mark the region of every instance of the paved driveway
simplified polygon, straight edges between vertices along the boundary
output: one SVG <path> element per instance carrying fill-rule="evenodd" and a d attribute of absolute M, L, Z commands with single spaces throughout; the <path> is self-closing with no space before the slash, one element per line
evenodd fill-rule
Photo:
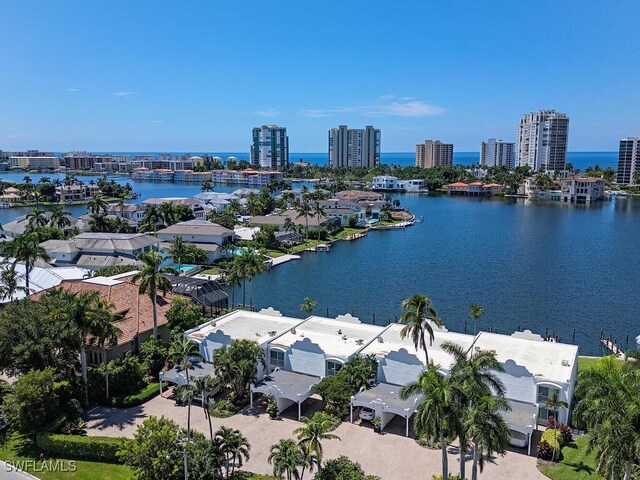
<path fill-rule="evenodd" d="M 378 475 L 384 480 L 412 479 L 430 480 L 432 475 L 440 473 L 441 451 L 421 447 L 411 438 L 404 437 L 404 421 L 394 421 L 386 434 L 378 435 L 368 426 L 345 422 L 333 432 L 342 439 L 323 442 L 325 459 L 345 455 L 362 465 L 366 473 Z M 267 462 L 270 447 L 281 438 L 294 438 L 292 431 L 301 425 L 295 419 L 296 412 L 289 408 L 282 420 L 271 420 L 265 413 L 239 414 L 227 419 L 211 418 L 214 431 L 222 425 L 238 429 L 247 437 L 251 447 L 251 458 L 243 468 L 258 473 L 272 474 L 272 468 Z M 97 408 L 90 412 L 87 419 L 87 435 L 120 436 L 131 437 L 137 427 L 146 418 L 151 415 L 168 417 L 186 427 L 187 408 L 175 405 L 173 401 L 162 397 L 156 397 L 144 405 L 129 409 Z M 497 457 L 494 464 L 488 464 L 480 478 L 512 480 L 549 480 L 536 469 L 536 458 L 527 456 L 525 451 L 509 451 L 504 457 Z M 206 435 L 210 432 L 201 406 L 193 405 L 192 410 L 192 426 Z M 310 414 L 319 407 L 319 400 L 312 398 L 304 404 L 303 414 Z M 458 472 L 457 457 L 452 449 L 449 460 L 452 473 Z M 470 460 L 467 464 L 467 473 L 470 474 Z"/>

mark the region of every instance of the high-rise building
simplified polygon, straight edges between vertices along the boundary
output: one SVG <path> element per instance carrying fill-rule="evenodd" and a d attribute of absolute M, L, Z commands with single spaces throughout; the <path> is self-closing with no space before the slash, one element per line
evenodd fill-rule
<path fill-rule="evenodd" d="M 425 140 L 424 143 L 416 145 L 416 166 L 422 168 L 429 168 L 444 165 L 453 165 L 453 144 L 446 144 L 436 140 Z"/>
<path fill-rule="evenodd" d="M 275 125 L 264 125 L 260 127 L 253 128 L 253 142 L 251 146 L 251 161 L 254 166 L 264 168 L 272 168 L 274 169 L 287 167 L 289 160 L 289 140 L 286 132 L 286 128 Z"/>
<path fill-rule="evenodd" d="M 337 128 L 333 128 L 329 130 L 328 144 L 329 156 L 329 164 L 333 167 L 355 167 L 360 166 L 369 168 L 378 165 L 380 161 L 381 131 L 371 126 L 367 126 L 363 129 L 348 129 L 346 125 L 341 125 Z"/>
<path fill-rule="evenodd" d="M 518 166 L 528 165 L 535 171 L 561 171 L 565 169 L 567 150 L 569 118 L 566 114 L 550 110 L 541 110 L 523 115 L 520 121 L 517 133 L 517 148 L 516 161 Z"/>
<path fill-rule="evenodd" d="M 617 184 L 631 185 L 640 183 L 640 181 L 636 180 L 636 175 L 640 174 L 640 137 L 628 137 L 620 140 L 617 175 Z"/>
<path fill-rule="evenodd" d="M 515 144 L 501 140 L 494 139 L 490 139 L 487 141 L 481 143 L 480 154 L 480 165 L 489 167 L 494 166 L 506 166 L 509 168 L 513 168 Z"/>

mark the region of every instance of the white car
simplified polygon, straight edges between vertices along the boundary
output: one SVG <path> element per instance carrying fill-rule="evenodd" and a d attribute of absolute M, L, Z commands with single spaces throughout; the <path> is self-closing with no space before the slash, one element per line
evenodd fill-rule
<path fill-rule="evenodd" d="M 360 411 L 359 416 L 362 420 L 371 421 L 375 418 L 375 413 L 373 409 L 368 407 L 362 407 Z"/>

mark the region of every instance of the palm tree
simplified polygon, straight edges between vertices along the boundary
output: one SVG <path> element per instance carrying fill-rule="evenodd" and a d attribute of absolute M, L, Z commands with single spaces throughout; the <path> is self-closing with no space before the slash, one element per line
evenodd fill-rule
<path fill-rule="evenodd" d="M 178 386 L 177 391 L 177 395 L 181 402 L 187 402 L 187 425 L 186 429 L 187 433 L 187 441 L 190 441 L 191 437 L 191 409 L 193 398 L 197 395 L 198 391 L 197 387 L 191 383 L 186 383 L 188 384 Z"/>
<path fill-rule="evenodd" d="M 235 295 L 236 287 L 242 286 L 241 280 L 244 278 L 241 273 L 233 261 L 228 271 L 225 274 L 225 278 L 231 289 L 232 299 L 232 303 L 231 307 L 235 308 L 236 305 L 235 300 Z"/>
<path fill-rule="evenodd" d="M 317 306 L 318 302 L 308 297 L 305 297 L 304 301 L 300 306 L 300 310 L 303 312 L 307 313 L 311 313 L 316 306 Z"/>
<path fill-rule="evenodd" d="M 414 429 L 418 437 L 424 436 L 430 442 L 439 442 L 442 454 L 442 479 L 449 479 L 448 472 L 447 440 L 458 432 L 460 419 L 459 411 L 460 399 L 464 394 L 459 385 L 454 381 L 444 376 L 433 363 L 428 363 L 425 371 L 421 372 L 416 381 L 410 383 L 402 387 L 400 391 L 400 398 L 405 400 L 414 395 L 422 395 L 422 399 L 417 408 L 414 419 Z"/>
<path fill-rule="evenodd" d="M 70 214 L 70 212 L 64 210 L 63 206 L 57 205 L 51 208 L 50 213 L 49 224 L 53 227 L 58 228 L 62 230 L 66 227 L 70 226 L 71 223 L 68 217 Z"/>
<path fill-rule="evenodd" d="M 250 307 L 253 311 L 253 278 L 266 270 L 266 265 L 262 256 L 254 251 L 249 251 L 240 256 L 244 265 L 246 274 L 249 279 L 250 295 Z"/>
<path fill-rule="evenodd" d="M 209 406 L 209 400 L 207 397 L 207 393 L 212 391 L 218 386 L 218 380 L 210 375 L 203 376 L 192 378 L 192 383 L 198 392 L 202 394 L 201 403 L 205 417 L 208 421 L 210 436 L 213 440 L 213 432 L 212 428 L 211 417 L 208 406 Z"/>
<path fill-rule="evenodd" d="M 105 385 L 106 399 L 110 399 L 109 378 L 109 374 L 106 350 L 107 345 L 113 345 L 117 344 L 117 339 L 122 333 L 115 323 L 118 317 L 112 313 L 114 308 L 112 304 L 100 298 L 95 301 L 93 308 L 89 313 L 91 320 L 91 325 L 93 337 L 101 353 L 103 363 L 105 370 Z"/>
<path fill-rule="evenodd" d="M 9 264 L 1 266 L 0 277 L 0 298 L 3 300 L 8 300 L 10 303 L 17 292 L 23 292 L 26 296 L 31 293 L 26 287 L 19 285 L 19 281 L 25 276 L 16 271 L 16 264 Z"/>
<path fill-rule="evenodd" d="M 553 390 L 550 397 L 544 402 L 544 406 L 546 409 L 551 411 L 554 421 L 558 421 L 558 413 L 559 409 L 564 408 L 568 408 L 569 406 L 567 402 L 560 399 L 558 390 Z"/>
<path fill-rule="evenodd" d="M 158 334 L 157 319 L 157 296 L 158 290 L 162 291 L 165 296 L 172 288 L 171 283 L 163 274 L 164 269 L 161 266 L 164 260 L 159 253 L 154 251 L 141 253 L 138 258 L 144 265 L 133 278 L 134 283 L 139 281 L 139 292 L 147 295 L 151 298 L 153 310 L 153 335 L 157 338 Z"/>
<path fill-rule="evenodd" d="M 14 258 L 14 265 L 18 262 L 23 262 L 25 265 L 25 286 L 27 290 L 30 290 L 29 276 L 34 265 L 39 260 L 49 261 L 49 258 L 45 249 L 39 244 L 39 240 L 36 233 L 26 233 L 17 237 L 12 241 L 3 243 L 1 247 L 4 256 Z"/>
<path fill-rule="evenodd" d="M 177 273 L 180 275 L 183 262 L 188 253 L 188 249 L 181 236 L 177 236 L 171 244 L 169 254 L 174 262 L 178 265 Z"/>
<path fill-rule="evenodd" d="M 197 358 L 201 359 L 203 357 L 200 353 L 198 345 L 192 340 L 182 341 L 181 337 L 176 337 L 169 348 L 169 352 L 167 356 L 167 361 L 171 363 L 176 364 L 179 366 L 180 371 L 184 371 L 186 375 L 186 382 L 190 383 L 189 374 L 189 370 L 193 366 L 192 359 Z"/>
<path fill-rule="evenodd" d="M 48 222 L 44 211 L 37 208 L 33 208 L 29 214 L 25 217 L 28 219 L 28 225 L 31 230 L 36 229 L 34 228 L 42 227 L 46 226 Z"/>
<path fill-rule="evenodd" d="M 226 472 L 225 478 L 229 479 L 233 474 L 236 467 L 242 467 L 244 461 L 249 460 L 249 456 L 250 446 L 247 440 L 239 430 L 222 426 L 216 433 L 215 437 L 220 443 L 220 448 L 226 459 L 226 464 L 225 468 Z"/>
<path fill-rule="evenodd" d="M 282 478 L 286 477 L 287 480 L 300 480 L 301 476 L 298 471 L 298 467 L 306 465 L 306 461 L 305 456 L 300 446 L 290 439 L 281 439 L 278 443 L 272 446 L 268 458 L 268 462 L 273 465 L 273 472 L 275 477 Z"/>
<path fill-rule="evenodd" d="M 91 198 L 87 203 L 87 208 L 91 214 L 96 215 L 100 213 L 106 214 L 108 206 L 107 202 L 104 199 L 101 194 L 97 194 Z"/>
<path fill-rule="evenodd" d="M 232 199 L 226 207 L 231 214 L 234 215 L 241 213 L 242 209 L 242 206 L 240 202 L 236 199 Z"/>
<path fill-rule="evenodd" d="M 154 235 L 156 233 L 158 224 L 161 220 L 161 215 L 159 210 L 157 206 L 151 204 L 145 206 L 143 217 L 140 228 L 140 231 L 153 231 Z"/>
<path fill-rule="evenodd" d="M 602 358 L 595 367 L 580 372 L 576 389 L 576 397 L 580 399 L 575 405 L 574 416 L 585 424 L 590 433 L 588 451 L 595 451 L 597 472 L 605 478 L 631 480 L 633 471 L 640 462 L 640 423 L 638 419 L 640 410 L 640 377 L 636 368 L 625 365 L 621 369 L 618 362 L 611 356 Z"/>
<path fill-rule="evenodd" d="M 425 337 L 425 332 L 428 334 L 431 346 L 434 336 L 434 332 L 431 323 L 440 328 L 443 324 L 442 320 L 438 317 L 429 297 L 419 294 L 415 294 L 402 302 L 403 312 L 399 320 L 402 323 L 407 325 L 401 331 L 401 337 L 404 338 L 411 336 L 416 349 L 424 349 L 427 364 L 429 363 L 429 359 Z"/>
<path fill-rule="evenodd" d="M 458 434 L 460 446 L 460 477 L 465 479 L 466 461 L 466 454 L 469 447 L 468 442 L 469 437 L 464 424 L 466 419 L 482 397 L 494 394 L 498 397 L 504 397 L 506 388 L 494 372 L 504 372 L 502 364 L 497 360 L 495 352 L 484 350 L 473 351 L 470 355 L 459 345 L 452 342 L 444 342 L 441 346 L 442 350 L 451 355 L 454 361 L 451 368 L 450 375 L 453 381 L 459 385 L 465 393 L 464 397 L 459 398 L 464 402 L 459 405 L 461 422 L 461 428 Z"/>
<path fill-rule="evenodd" d="M 331 428 L 331 419 L 326 415 L 315 415 L 311 418 L 306 417 L 302 417 L 303 426 L 295 429 L 293 433 L 297 436 L 301 448 L 307 460 L 314 458 L 320 468 L 323 456 L 322 440 L 341 440 L 337 435 L 328 433 Z M 304 474 L 305 466 L 303 466 L 301 477 Z M 309 460 L 310 469 L 312 464 Z"/>
<path fill-rule="evenodd" d="M 201 191 L 204 192 L 213 191 L 213 186 L 211 181 L 210 180 L 206 180 L 202 182 L 201 187 Z"/>
<path fill-rule="evenodd" d="M 162 221 L 166 227 L 173 225 L 176 221 L 176 217 L 173 205 L 169 202 L 163 202 L 159 208 L 159 213 Z"/>
<path fill-rule="evenodd" d="M 296 218 L 305 217 L 305 240 L 308 240 L 308 220 L 309 216 L 313 214 L 313 210 L 306 197 L 302 202 L 298 203 L 295 208 L 297 214 Z M 318 224 L 319 226 L 319 221 Z"/>
<path fill-rule="evenodd" d="M 473 304 L 469 305 L 470 316 L 474 321 L 474 337 L 476 334 L 477 320 L 482 316 L 484 315 L 484 311 L 483 307 L 477 304 Z"/>
<path fill-rule="evenodd" d="M 472 448 L 472 472 L 471 480 L 477 480 L 478 470 L 483 471 L 485 460 L 490 460 L 495 453 L 504 454 L 511 434 L 509 427 L 501 413 L 511 410 L 509 404 L 504 396 L 493 396 L 489 394 L 480 397 L 469 413 L 464 423 L 463 428 L 466 432 Z M 460 477 L 464 478 L 462 470 Z"/>
<path fill-rule="evenodd" d="M 292 219 L 288 217 L 286 217 L 284 221 L 283 228 L 284 231 L 287 232 L 295 231 L 296 230 L 296 226 Z"/>
<path fill-rule="evenodd" d="M 319 202 L 315 201 L 313 205 L 313 214 L 316 218 L 317 220 L 318 236 L 318 241 L 320 241 L 321 233 L 320 225 L 322 216 L 323 217 L 327 216 L 325 212 L 323 207 L 321 206 Z"/>

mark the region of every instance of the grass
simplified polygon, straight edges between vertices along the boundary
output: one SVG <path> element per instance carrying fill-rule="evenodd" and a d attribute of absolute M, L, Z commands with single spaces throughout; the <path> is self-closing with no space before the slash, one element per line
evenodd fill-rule
<path fill-rule="evenodd" d="M 542 465 L 538 469 L 552 480 L 605 480 L 601 476 L 595 473 L 595 455 L 593 452 L 586 454 L 586 447 L 589 439 L 587 435 L 583 435 L 577 439 L 575 443 L 562 448 L 563 460 L 554 466 Z"/>
<path fill-rule="evenodd" d="M 85 461 L 75 461 L 76 467 L 75 471 L 71 473 L 69 460 L 60 460 L 62 464 L 58 469 L 63 471 L 34 471 L 32 468 L 27 471 L 39 479 L 46 480 L 127 480 L 132 479 L 133 473 L 129 467 L 122 465 Z M 35 460 L 39 454 L 36 447 L 18 435 L 11 435 L 4 444 L 0 445 L 0 459 L 8 462 L 27 461 Z M 47 460 L 57 460 L 48 456 Z M 39 470 L 44 470 L 39 465 Z"/>
<path fill-rule="evenodd" d="M 578 371 L 587 370 L 594 367 L 602 357 L 588 357 L 580 356 L 578 360 Z M 622 366 L 624 360 L 618 360 Z"/>
<path fill-rule="evenodd" d="M 211 266 L 211 267 L 201 271 L 200 273 L 202 274 L 209 275 L 219 275 L 222 273 L 222 269 L 219 267 L 215 266 Z"/>
<path fill-rule="evenodd" d="M 335 237 L 337 239 L 342 239 L 346 237 L 355 233 L 359 233 L 366 232 L 366 228 L 356 228 L 344 227 L 341 231 L 336 234 Z"/>
<path fill-rule="evenodd" d="M 277 258 L 282 256 L 285 255 L 283 252 L 276 250 L 267 250 L 266 253 L 269 256 L 273 258 Z"/>
<path fill-rule="evenodd" d="M 309 240 L 299 245 L 295 246 L 291 248 L 291 253 L 295 254 L 317 245 L 326 243 L 326 241 L 321 241 L 310 239 Z"/>

